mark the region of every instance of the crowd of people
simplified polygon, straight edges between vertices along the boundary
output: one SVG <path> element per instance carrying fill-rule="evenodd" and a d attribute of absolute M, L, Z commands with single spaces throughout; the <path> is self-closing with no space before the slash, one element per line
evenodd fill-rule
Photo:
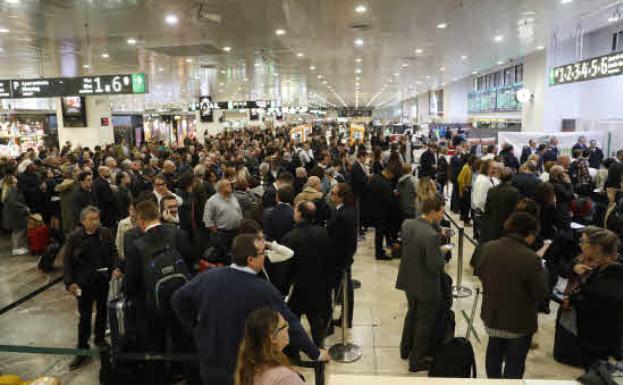
<path fill-rule="evenodd" d="M 461 132 L 446 140 L 413 143 L 407 135 L 394 144 L 384 135 L 373 135 L 362 143 L 351 142 L 334 131 L 327 141 L 324 127 L 317 127 L 306 143 L 293 142 L 285 128 L 267 131 L 251 128 L 207 138 L 205 145 L 189 139 L 182 146 L 148 143 L 138 147 L 108 145 L 91 149 L 66 143 L 62 148 L 43 148 L 0 160 L 3 228 L 10 232 L 13 255 L 28 254 L 27 230 L 30 217 L 37 213 L 49 229 L 50 245 L 60 245 L 66 289 L 77 298 L 79 317 L 77 348 L 89 349 L 92 314 L 95 305 L 94 345 L 105 349 L 111 279 L 123 283 L 113 294 L 132 323 L 122 337 L 111 329 L 113 348 L 141 352 L 197 352 L 199 362 L 170 365 L 147 361 L 135 373 L 147 384 L 164 384 L 183 377 L 187 384 L 298 384 L 303 382 L 288 362 L 303 353 L 313 360 L 329 361 L 323 342 L 341 322 L 332 311 L 342 289 L 347 293 L 347 327 L 352 327 L 354 295 L 351 267 L 367 228 L 374 228 L 375 260 L 401 259 L 395 288 L 405 292 L 408 307 L 399 354 L 414 372 L 429 369 L 436 349 L 443 343 L 440 328 L 452 304 L 451 281 L 444 269 L 452 254 L 452 232 L 446 222 L 446 195 L 450 195 L 448 209 L 457 214 L 479 243 L 470 261 L 485 290 L 481 316 L 488 334 L 487 375 L 491 378 L 521 378 L 540 312 L 549 312 L 551 299 L 559 302 L 555 356 L 560 362 L 586 367 L 611 355 L 620 360 L 623 331 L 623 266 L 618 263 L 623 225 L 623 150 L 607 160 L 595 142 L 581 138 L 569 157 L 560 151 L 555 137 L 548 144 L 527 143 L 518 160 L 512 147 L 470 145 Z M 80 368 L 88 358 L 76 357 L 70 369 Z M 309 322 L 311 337 L 299 323 L 303 314 Z M 419 160 L 413 157 L 413 148 L 426 147 Z M 57 250 L 46 250 L 41 258 L 55 258 Z"/>

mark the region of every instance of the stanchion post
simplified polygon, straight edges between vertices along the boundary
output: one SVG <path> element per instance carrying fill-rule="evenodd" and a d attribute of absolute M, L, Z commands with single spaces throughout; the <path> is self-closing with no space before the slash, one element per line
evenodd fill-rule
<path fill-rule="evenodd" d="M 329 354 L 334 361 L 338 362 L 347 363 L 356 361 L 362 357 L 362 349 L 358 346 L 347 342 L 347 338 L 346 333 L 348 325 L 349 314 L 348 309 L 349 309 L 348 298 L 348 275 L 346 269 L 343 274 L 341 286 L 342 292 L 342 342 L 334 345 L 329 350 Z"/>
<path fill-rule="evenodd" d="M 458 227 L 458 245 L 457 268 L 457 280 L 456 284 L 452 289 L 453 296 L 456 298 L 462 298 L 466 297 L 471 296 L 472 290 L 462 285 L 463 266 L 464 242 L 465 232 L 464 227 Z"/>

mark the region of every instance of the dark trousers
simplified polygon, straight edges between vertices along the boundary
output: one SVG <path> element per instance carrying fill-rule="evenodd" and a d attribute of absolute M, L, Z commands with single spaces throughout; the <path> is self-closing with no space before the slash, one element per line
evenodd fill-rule
<path fill-rule="evenodd" d="M 486 355 L 486 362 L 487 378 L 523 379 L 526 358 L 532 341 L 532 335 L 528 335 L 523 337 L 510 339 L 494 337 L 489 338 Z M 504 371 L 501 370 L 504 365 Z"/>
<path fill-rule="evenodd" d="M 235 232 L 231 231 L 218 230 L 217 232 L 211 234 L 211 244 L 218 252 L 218 256 L 217 260 L 209 262 L 231 263 L 230 250 L 231 244 L 235 235 Z"/>
<path fill-rule="evenodd" d="M 460 219 L 465 222 L 469 222 L 470 220 L 471 202 L 471 192 L 472 191 L 468 190 L 464 193 L 464 196 L 460 198 L 461 202 L 460 213 Z"/>
<path fill-rule="evenodd" d="M 415 367 L 424 362 L 424 357 L 432 356 L 433 352 L 431 350 L 435 327 L 441 305 L 441 299 L 438 301 L 418 301 L 413 297 L 407 295 L 408 309 L 404 324 L 400 348 L 401 356 L 409 358 L 410 367 Z"/>
<path fill-rule="evenodd" d="M 328 306 L 323 310 L 311 310 L 303 311 L 296 309 L 292 309 L 294 315 L 300 319 L 304 314 L 309 322 L 312 339 L 315 345 L 320 348 L 324 347 L 324 340 L 326 336 L 327 327 L 329 319 Z"/>
<path fill-rule="evenodd" d="M 389 230 L 388 225 L 385 220 L 380 220 L 375 222 L 375 257 L 378 258 L 386 255 L 385 251 L 383 247 L 383 240 L 385 239 L 387 246 L 390 247 L 392 242 L 391 237 Z"/>
<path fill-rule="evenodd" d="M 78 334 L 78 349 L 89 349 L 89 340 L 91 336 L 91 326 L 93 303 L 96 303 L 96 314 L 94 332 L 95 342 L 103 342 L 105 337 L 105 332 L 107 321 L 107 301 L 109 285 L 107 281 L 103 278 L 98 278 L 88 284 L 81 286 L 82 294 L 77 299 L 79 315 Z"/>
<path fill-rule="evenodd" d="M 151 314 L 146 314 L 146 318 L 144 321 L 141 339 L 141 344 L 144 352 L 153 353 L 194 353 L 195 349 L 192 337 L 188 335 L 173 315 L 167 316 L 158 316 Z M 199 373 L 198 362 L 185 363 L 160 361 L 147 361 L 145 367 L 145 384 L 162 385 L 167 384 L 171 374 L 180 374 L 184 377 L 186 384 L 193 385 L 201 384 Z"/>

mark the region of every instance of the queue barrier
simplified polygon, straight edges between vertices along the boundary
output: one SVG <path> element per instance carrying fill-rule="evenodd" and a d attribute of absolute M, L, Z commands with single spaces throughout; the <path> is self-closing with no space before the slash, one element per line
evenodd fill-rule
<path fill-rule="evenodd" d="M 336 296 L 338 299 L 341 293 L 342 297 L 342 323 L 341 327 L 342 337 L 342 341 L 330 347 L 329 354 L 334 361 L 344 363 L 348 363 L 356 361 L 361 358 L 363 353 L 361 348 L 354 344 L 348 342 L 346 329 L 347 330 L 349 315 L 348 292 L 348 270 L 344 268 L 342 275 L 341 284 Z"/>
<path fill-rule="evenodd" d="M 49 347 L 25 345 L 0 345 L 0 352 L 9 353 L 48 355 L 75 356 L 85 356 L 95 358 L 99 358 L 103 362 L 111 357 L 110 347 L 94 350 L 56 347 Z M 115 360 L 124 361 L 157 361 L 180 362 L 198 362 L 199 358 L 196 354 L 174 353 L 146 352 L 129 352 L 125 353 L 116 353 L 112 355 Z M 291 363 L 295 366 L 314 370 L 315 385 L 325 385 L 325 363 L 318 361 L 305 361 L 299 360 Z"/>
<path fill-rule="evenodd" d="M 466 239 L 475 246 L 478 244 L 470 237 L 465 233 L 465 228 L 461 226 L 447 213 L 445 213 L 445 217 L 449 220 L 452 225 L 457 228 L 458 232 L 458 244 L 457 267 L 457 273 L 456 284 L 452 288 L 452 295 L 456 298 L 463 298 L 468 297 L 472 295 L 472 289 L 462 285 L 463 272 L 464 260 L 464 243 L 465 239 Z"/>

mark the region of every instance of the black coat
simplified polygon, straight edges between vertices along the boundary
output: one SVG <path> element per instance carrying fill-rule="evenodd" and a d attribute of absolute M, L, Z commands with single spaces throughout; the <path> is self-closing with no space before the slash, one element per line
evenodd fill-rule
<path fill-rule="evenodd" d="M 435 154 L 429 149 L 421 154 L 419 177 L 430 177 L 434 179 L 436 175 L 437 170 L 436 169 L 437 164 Z"/>
<path fill-rule="evenodd" d="M 387 180 L 384 176 L 376 174 L 370 180 L 368 184 L 368 194 L 366 194 L 366 212 L 371 221 L 376 222 L 387 222 L 389 214 L 392 212 L 392 208 L 398 204 L 395 202 L 391 181 Z"/>
<path fill-rule="evenodd" d="M 117 191 L 114 194 L 114 198 L 116 209 L 116 213 L 117 215 L 116 220 L 120 220 L 127 217 L 129 214 L 129 207 L 132 201 L 131 191 L 127 188 L 119 187 Z"/>
<path fill-rule="evenodd" d="M 535 174 L 529 173 L 520 173 L 513 176 L 512 183 L 513 187 L 517 188 L 522 196 L 527 198 L 534 199 L 534 195 L 536 188 L 540 185 L 541 181 Z"/>
<path fill-rule="evenodd" d="M 67 287 L 75 282 L 79 286 L 89 285 L 94 277 L 97 269 L 104 268 L 109 268 L 109 274 L 116 263 L 117 254 L 113 237 L 110 231 L 104 227 L 100 227 L 97 231 L 96 235 L 99 246 L 95 249 L 86 241 L 88 236 L 81 225 L 69 234 L 65 245 L 63 269 L 64 275 L 64 282 Z"/>
<path fill-rule="evenodd" d="M 109 183 L 105 179 L 98 177 L 93 182 L 93 194 L 94 202 L 101 211 L 100 218 L 101 216 L 101 221 L 104 225 L 108 226 L 112 225 L 117 217 L 117 209 L 113 193 Z"/>
<path fill-rule="evenodd" d="M 74 223 L 80 223 L 80 213 L 82 209 L 90 205 L 94 205 L 94 200 L 92 192 L 85 190 L 81 187 L 79 187 L 74 194 L 72 202 L 73 213 L 74 217 Z"/>
<path fill-rule="evenodd" d="M 602 162 L 604 158 L 604 154 L 600 148 L 596 148 L 593 150 L 591 150 L 588 160 L 589 162 L 589 167 L 597 169 L 599 169 Z"/>
<path fill-rule="evenodd" d="M 490 189 L 487 195 L 485 206 L 485 212 L 483 218 L 483 223 L 481 237 L 481 243 L 496 239 L 502 235 L 504 223 L 514 210 L 515 206 L 520 198 L 520 194 L 518 190 L 507 182 L 498 185 Z"/>
<path fill-rule="evenodd" d="M 605 185 L 606 188 L 613 188 L 620 189 L 621 177 L 623 174 L 623 163 L 615 160 L 610 166 L 608 170 L 608 173 Z"/>
<path fill-rule="evenodd" d="M 340 269 L 346 268 L 352 264 L 355 253 L 357 249 L 357 221 L 355 207 L 343 206 L 338 210 L 334 211 L 334 214 L 327 224 L 327 228 L 333 242 L 335 252 L 336 266 Z"/>
<path fill-rule="evenodd" d="M 361 197 L 364 193 L 367 187 L 368 177 L 362 165 L 358 161 L 353 164 L 351 172 L 351 181 L 350 179 L 353 194 L 357 197 Z"/>
<path fill-rule="evenodd" d="M 556 207 L 557 211 L 556 218 L 556 224 L 558 229 L 562 231 L 570 229 L 571 217 L 571 203 L 575 198 L 575 197 L 571 183 L 566 183 L 559 181 L 554 181 L 550 180 L 554 188 L 556 199 Z"/>
<path fill-rule="evenodd" d="M 578 336 L 580 345 L 587 354 L 594 359 L 607 359 L 612 356 L 619 360 L 621 359 L 621 339 L 623 335 L 623 265 L 616 263 L 592 273 L 588 279 L 582 285 L 577 295 L 570 298 L 572 304 L 577 311 Z"/>
<path fill-rule="evenodd" d="M 294 211 L 291 205 L 283 203 L 279 203 L 275 207 L 265 210 L 263 223 L 265 236 L 268 241 L 272 241 L 274 240 L 280 243 L 282 238 L 294 227 Z"/>
<path fill-rule="evenodd" d="M 43 194 L 40 188 L 40 179 L 39 175 L 33 172 L 26 171 L 18 175 L 18 188 L 23 194 L 26 203 L 33 213 L 42 212 L 43 199 Z"/>
<path fill-rule="evenodd" d="M 277 190 L 273 182 L 270 182 L 270 184 L 265 190 L 262 198 L 263 204 L 263 208 L 265 209 L 273 207 L 277 204 L 276 200 Z"/>
<path fill-rule="evenodd" d="M 322 227 L 302 222 L 294 227 L 283 239 L 283 244 L 294 251 L 293 264 L 293 292 L 289 302 L 289 307 L 296 313 L 303 313 L 309 311 L 327 310 L 331 302 L 331 290 L 335 268 L 335 251 L 327 230 Z"/>
<path fill-rule="evenodd" d="M 520 158 L 520 162 L 521 164 L 525 163 L 533 152 L 532 148 L 529 146 L 525 146 L 522 148 L 522 152 Z"/>

